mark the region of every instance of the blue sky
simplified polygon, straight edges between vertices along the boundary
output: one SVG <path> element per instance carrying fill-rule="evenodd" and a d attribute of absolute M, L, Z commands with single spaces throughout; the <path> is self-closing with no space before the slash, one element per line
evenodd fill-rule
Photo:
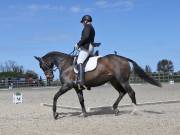
<path fill-rule="evenodd" d="M 19 64 L 24 66 L 25 69 L 31 69 L 41 75 L 43 74 L 33 56 L 42 56 L 51 51 L 59 51 L 67 53 L 71 52 L 75 44 L 80 38 L 81 31 L 83 27 L 80 23 L 81 17 L 85 14 L 90 14 L 93 18 L 93 24 L 96 30 L 96 41 L 103 43 L 99 49 L 101 55 L 105 55 L 111 53 L 115 50 L 121 55 L 128 57 L 136 61 L 140 66 L 144 67 L 149 64 L 154 72 L 156 69 L 157 62 L 162 59 L 168 59 L 172 60 L 176 71 L 180 71 L 180 4 L 180 0 L 85 0 L 72 0 L 74 1 L 61 0 L 0 0 L 0 58 L 0 64 L 8 60 L 14 60 Z"/>

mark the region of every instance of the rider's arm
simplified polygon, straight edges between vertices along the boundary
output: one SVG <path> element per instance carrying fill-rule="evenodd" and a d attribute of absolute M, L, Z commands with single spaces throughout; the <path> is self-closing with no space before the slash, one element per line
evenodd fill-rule
<path fill-rule="evenodd" d="M 89 39 L 91 28 L 90 26 L 85 26 L 82 32 L 81 40 L 77 43 L 80 48 L 82 46 L 89 42 Z"/>

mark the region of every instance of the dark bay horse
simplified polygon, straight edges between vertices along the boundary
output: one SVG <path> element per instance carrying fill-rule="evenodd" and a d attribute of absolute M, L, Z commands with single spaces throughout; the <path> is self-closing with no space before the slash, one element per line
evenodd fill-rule
<path fill-rule="evenodd" d="M 112 86 L 116 89 L 119 94 L 118 98 L 117 99 L 113 105 L 113 109 L 116 115 L 119 113 L 118 106 L 119 103 L 125 94 L 126 94 L 127 92 L 131 99 L 133 104 L 136 105 L 136 99 L 134 90 L 130 87 L 129 81 L 131 70 L 130 63 L 132 63 L 134 70 L 134 71 L 138 76 L 151 84 L 156 86 L 161 87 L 161 84 L 146 74 L 140 66 L 134 61 L 128 58 L 121 56 L 113 54 L 110 54 L 105 56 L 98 59 L 98 64 L 95 70 L 91 71 L 85 73 L 85 86 L 88 87 L 96 87 L 105 84 L 106 82 L 110 82 Z M 73 63 L 74 57 L 70 55 L 64 53 L 58 52 L 50 52 L 41 58 L 39 57 L 35 57 L 39 62 L 40 67 L 44 72 L 44 73 L 48 79 L 53 79 L 53 67 L 55 66 L 59 69 L 62 86 L 59 91 L 55 94 L 53 101 L 53 115 L 56 120 L 58 118 L 58 114 L 56 111 L 56 107 L 58 98 L 69 90 L 73 89 L 74 88 L 78 96 L 80 104 L 82 109 L 82 113 L 84 117 L 88 115 L 87 114 L 84 103 L 83 91 L 79 89 L 79 87 L 75 84 L 74 83 L 75 78 L 76 80 L 76 75 L 73 69 Z"/>

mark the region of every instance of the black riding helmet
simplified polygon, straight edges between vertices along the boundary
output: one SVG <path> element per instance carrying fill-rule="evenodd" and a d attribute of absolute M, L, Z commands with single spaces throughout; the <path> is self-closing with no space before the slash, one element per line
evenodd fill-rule
<path fill-rule="evenodd" d="M 84 15 L 81 20 L 81 24 L 82 23 L 85 21 L 92 22 L 92 17 L 89 15 Z"/>

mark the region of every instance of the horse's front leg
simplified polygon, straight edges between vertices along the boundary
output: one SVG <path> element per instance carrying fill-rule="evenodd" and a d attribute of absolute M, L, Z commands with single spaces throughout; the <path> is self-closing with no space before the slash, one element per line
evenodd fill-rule
<path fill-rule="evenodd" d="M 86 109 L 84 103 L 83 91 L 75 88 L 75 90 L 78 96 L 80 104 L 81 104 L 82 112 L 83 117 L 87 117 L 87 114 Z"/>
<path fill-rule="evenodd" d="M 56 108 L 58 98 L 72 88 L 69 87 L 64 85 L 64 86 L 61 87 L 59 91 L 55 94 L 53 101 L 53 114 L 55 121 L 58 117 L 58 113 L 56 112 L 57 106 Z"/>

